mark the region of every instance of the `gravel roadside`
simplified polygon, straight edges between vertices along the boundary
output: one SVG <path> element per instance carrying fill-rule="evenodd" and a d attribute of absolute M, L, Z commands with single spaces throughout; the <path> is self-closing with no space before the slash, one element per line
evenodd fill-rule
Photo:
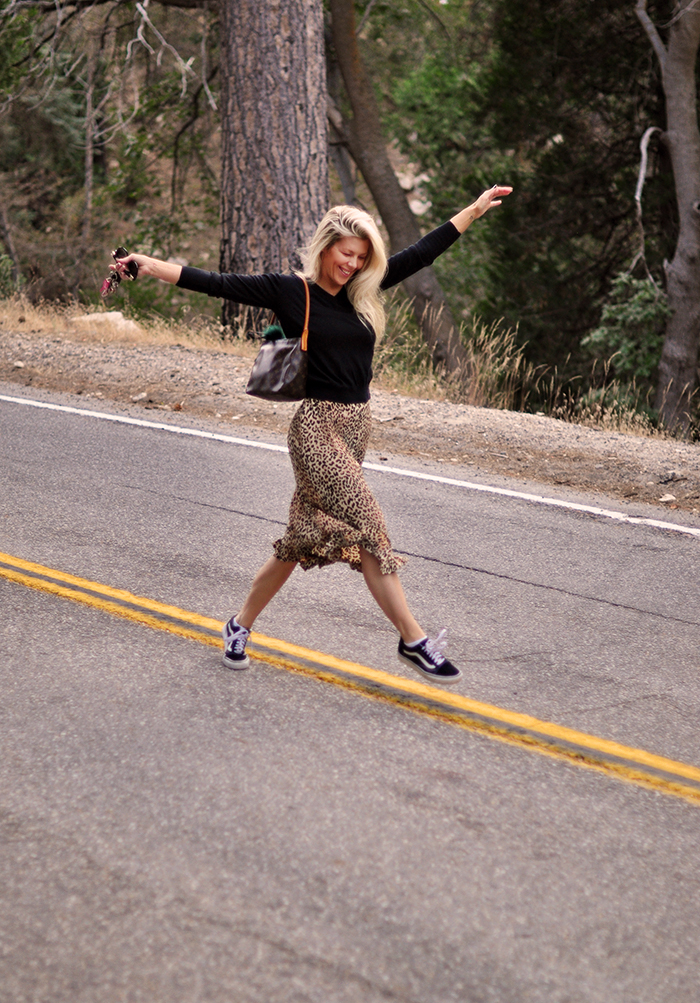
<path fill-rule="evenodd" d="M 530 482 L 558 485 L 700 513 L 700 445 L 610 432 L 567 423 L 536 415 L 487 409 L 441 401 L 420 399 L 386 391 L 380 385 L 372 387 L 373 449 L 474 468 L 474 473 L 494 473 Z M 246 396 L 245 388 L 253 354 L 252 347 L 245 346 L 241 355 L 227 346 L 226 350 L 119 340 L 119 332 L 89 321 L 67 325 L 50 333 L 0 324 L 0 379 L 23 386 L 62 391 L 89 398 L 135 403 L 150 411 L 180 411 L 217 420 L 230 428 L 243 426 L 284 433 L 294 410 L 294 404 L 273 404 Z"/>

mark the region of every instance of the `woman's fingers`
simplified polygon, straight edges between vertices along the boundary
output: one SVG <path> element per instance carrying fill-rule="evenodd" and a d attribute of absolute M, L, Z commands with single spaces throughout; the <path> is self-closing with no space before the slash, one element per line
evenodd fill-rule
<path fill-rule="evenodd" d="M 491 208 L 502 204 L 502 198 L 508 195 L 513 191 L 511 186 L 495 184 L 493 187 L 482 193 L 477 203 L 482 211 L 485 212 Z"/>
<path fill-rule="evenodd" d="M 122 266 L 125 268 L 129 263 L 134 262 L 140 265 L 142 262 L 145 256 L 138 254 L 131 253 L 126 256 L 117 258 L 115 260 L 118 266 Z"/>
<path fill-rule="evenodd" d="M 148 274 L 146 266 L 147 256 L 141 254 L 131 253 L 123 257 L 115 258 L 113 263 L 109 266 L 111 270 L 118 271 L 121 276 L 129 274 L 129 266 L 132 262 L 136 264 L 141 274 Z"/>
<path fill-rule="evenodd" d="M 489 197 L 489 199 L 497 198 L 501 198 L 511 193 L 513 189 L 511 186 L 499 185 L 495 185 L 483 194 Z"/>

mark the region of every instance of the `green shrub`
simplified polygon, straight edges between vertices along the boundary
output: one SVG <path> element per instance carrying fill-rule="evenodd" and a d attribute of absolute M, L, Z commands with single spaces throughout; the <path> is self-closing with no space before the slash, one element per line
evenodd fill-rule
<path fill-rule="evenodd" d="M 581 344 L 593 357 L 610 359 L 616 375 L 644 382 L 651 382 L 657 367 L 663 343 L 665 323 L 670 313 L 665 293 L 648 278 L 635 280 L 629 273 L 621 273 L 614 279 L 610 301 L 603 307 L 600 325 L 583 338 Z"/>
<path fill-rule="evenodd" d="M 12 276 L 13 263 L 10 257 L 5 254 L 0 254 L 0 299 L 6 299 L 16 292 L 16 286 Z"/>

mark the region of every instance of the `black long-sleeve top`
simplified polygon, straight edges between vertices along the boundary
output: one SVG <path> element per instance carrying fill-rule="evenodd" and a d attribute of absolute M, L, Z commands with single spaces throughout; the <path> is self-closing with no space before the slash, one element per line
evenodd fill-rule
<path fill-rule="evenodd" d="M 309 284 L 310 298 L 308 356 L 307 397 L 342 403 L 357 403 L 369 400 L 369 385 L 372 378 L 372 361 L 375 343 L 375 332 L 357 316 L 344 287 L 333 296 L 316 284 Z M 301 337 L 305 316 L 305 290 L 299 276 L 279 274 L 244 275 L 215 273 L 185 266 L 177 283 L 179 287 L 259 308 L 268 308 L 274 312 L 288 338 Z M 388 289 L 430 264 L 456 241 L 460 235 L 453 223 L 447 222 L 429 233 L 413 245 L 389 258 L 387 271 L 381 285 L 382 289 Z"/>

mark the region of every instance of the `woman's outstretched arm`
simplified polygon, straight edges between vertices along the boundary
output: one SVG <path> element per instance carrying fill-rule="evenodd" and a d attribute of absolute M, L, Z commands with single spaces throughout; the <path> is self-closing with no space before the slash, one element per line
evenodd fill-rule
<path fill-rule="evenodd" d="M 302 284 L 296 276 L 269 273 L 258 275 L 221 274 L 170 262 L 138 253 L 133 253 L 123 258 L 116 259 L 111 269 L 125 276 L 130 261 L 138 265 L 138 277 L 152 277 L 178 286 L 183 289 L 259 308 L 273 310 L 284 326 L 288 322 L 294 330 L 298 322 L 300 334 L 305 310 L 305 298 Z"/>
<path fill-rule="evenodd" d="M 431 265 L 436 258 L 447 250 L 471 224 L 476 219 L 493 207 L 501 204 L 502 198 L 513 190 L 510 186 L 496 186 L 483 193 L 476 201 L 455 215 L 450 220 L 424 236 L 415 244 L 389 258 L 387 271 L 382 282 L 382 289 L 388 289 L 425 267 Z"/>
<path fill-rule="evenodd" d="M 501 204 L 503 198 L 512 192 L 512 187 L 495 185 L 486 191 L 473 203 L 456 214 L 450 221 L 461 234 L 475 221 L 492 208 Z"/>
<path fill-rule="evenodd" d="M 111 270 L 118 270 L 123 276 L 126 271 L 126 265 L 133 261 L 137 263 L 139 268 L 139 277 L 145 277 L 150 276 L 172 284 L 177 284 L 182 271 L 182 265 L 162 260 L 137 253 L 133 253 L 124 258 L 116 259 L 115 264 L 110 265 Z"/>

